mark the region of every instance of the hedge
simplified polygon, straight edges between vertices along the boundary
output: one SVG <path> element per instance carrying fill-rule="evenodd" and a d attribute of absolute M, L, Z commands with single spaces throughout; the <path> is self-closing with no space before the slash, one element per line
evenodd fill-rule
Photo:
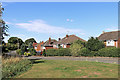
<path fill-rule="evenodd" d="M 61 48 L 59 49 L 50 49 L 46 50 L 46 56 L 71 56 L 71 53 L 69 48 Z"/>
<path fill-rule="evenodd" d="M 4 60 L 3 58 L 2 71 L 2 76 L 3 80 L 5 78 L 10 78 L 15 76 L 21 73 L 22 72 L 27 71 L 32 65 L 31 61 L 26 59 L 16 58 L 9 58 L 11 59 L 6 59 Z"/>
<path fill-rule="evenodd" d="M 46 50 L 46 56 L 57 56 L 56 51 L 56 49 L 50 49 Z"/>
<path fill-rule="evenodd" d="M 119 55 L 120 51 L 120 48 L 110 47 L 112 48 L 103 48 L 98 51 L 98 55 L 104 57 L 120 57 L 120 53 Z"/>
<path fill-rule="evenodd" d="M 71 52 L 69 48 L 61 48 L 56 51 L 57 56 L 71 56 Z"/>
<path fill-rule="evenodd" d="M 82 48 L 79 52 L 79 56 L 89 56 L 90 54 L 90 50 L 89 50 L 86 48 Z"/>

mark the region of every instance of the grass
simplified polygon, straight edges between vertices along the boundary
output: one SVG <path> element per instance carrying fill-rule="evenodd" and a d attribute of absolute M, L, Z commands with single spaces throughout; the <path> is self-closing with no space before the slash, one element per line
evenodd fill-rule
<path fill-rule="evenodd" d="M 118 76 L 118 66 L 117 64 L 113 64 L 98 62 L 93 62 L 83 61 L 79 61 L 63 60 L 37 60 L 33 65 L 32 69 L 16 77 L 19 78 L 117 78 Z"/>

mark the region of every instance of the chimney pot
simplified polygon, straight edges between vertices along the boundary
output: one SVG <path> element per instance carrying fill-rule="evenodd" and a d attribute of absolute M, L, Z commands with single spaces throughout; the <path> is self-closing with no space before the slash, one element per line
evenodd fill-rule
<path fill-rule="evenodd" d="M 106 31 L 101 32 L 104 34 L 105 32 Z"/>
<path fill-rule="evenodd" d="M 49 45 L 51 41 L 51 40 L 50 36 L 49 39 Z"/>
<path fill-rule="evenodd" d="M 62 40 L 60 39 L 62 38 L 58 38 L 58 41 Z"/>
<path fill-rule="evenodd" d="M 69 37 L 67 33 L 66 38 Z"/>

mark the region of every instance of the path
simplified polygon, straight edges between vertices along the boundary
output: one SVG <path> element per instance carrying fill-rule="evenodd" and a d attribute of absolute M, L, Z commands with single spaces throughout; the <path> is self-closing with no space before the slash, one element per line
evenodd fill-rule
<path fill-rule="evenodd" d="M 118 62 L 118 58 L 106 57 L 38 57 L 32 56 L 27 58 L 31 59 L 29 58 L 34 59 L 38 59 L 51 60 L 74 60 L 87 61 L 91 61 L 100 62 L 109 63 L 118 64 L 119 60 Z M 120 61 L 120 58 L 119 59 Z M 120 64 L 120 63 L 119 62 L 119 64 Z"/>

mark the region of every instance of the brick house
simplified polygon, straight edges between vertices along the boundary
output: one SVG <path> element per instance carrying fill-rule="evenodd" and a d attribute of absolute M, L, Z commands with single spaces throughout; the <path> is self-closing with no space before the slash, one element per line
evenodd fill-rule
<path fill-rule="evenodd" d="M 49 49 L 53 49 L 54 48 L 53 45 L 56 41 L 57 43 L 57 40 L 53 39 L 52 40 L 49 36 L 49 40 L 47 40 L 44 44 L 44 46 L 46 50 Z M 56 48 L 55 47 L 55 49 L 56 49 Z"/>
<path fill-rule="evenodd" d="M 104 32 L 97 38 L 101 41 L 104 41 L 104 43 L 106 46 L 107 47 L 119 47 L 120 49 L 120 31 L 112 31 L 110 32 Z"/>
<path fill-rule="evenodd" d="M 37 52 L 42 52 L 45 48 L 45 50 L 50 49 L 58 49 L 60 45 L 62 48 L 69 48 L 71 44 L 72 43 L 78 40 L 84 41 L 86 41 L 74 35 L 66 35 L 65 37 L 61 39 L 59 37 L 58 41 L 54 39 L 51 39 L 49 36 L 49 40 L 48 40 L 45 42 L 41 41 L 43 42 L 37 43 L 33 43 L 34 48 L 36 51 Z"/>
<path fill-rule="evenodd" d="M 43 51 L 44 48 L 43 44 L 45 43 L 43 41 L 39 43 L 33 43 L 33 46 L 37 53 L 38 52 L 39 52 Z"/>
<path fill-rule="evenodd" d="M 83 38 L 78 37 L 75 35 L 66 35 L 65 37 L 61 39 L 59 38 L 57 42 L 55 42 L 53 46 L 54 48 L 58 48 L 60 46 L 63 48 L 69 48 L 71 44 L 72 43 L 78 40 L 80 40 L 84 42 L 86 41 L 82 39 Z"/>

